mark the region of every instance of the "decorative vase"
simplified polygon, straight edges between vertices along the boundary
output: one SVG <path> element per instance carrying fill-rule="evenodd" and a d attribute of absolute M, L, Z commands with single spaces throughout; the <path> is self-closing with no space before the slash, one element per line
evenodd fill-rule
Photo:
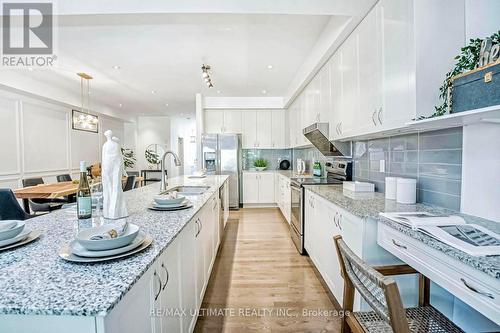
<path fill-rule="evenodd" d="M 265 167 L 256 167 L 254 168 L 258 171 L 263 171 L 267 168 Z"/>

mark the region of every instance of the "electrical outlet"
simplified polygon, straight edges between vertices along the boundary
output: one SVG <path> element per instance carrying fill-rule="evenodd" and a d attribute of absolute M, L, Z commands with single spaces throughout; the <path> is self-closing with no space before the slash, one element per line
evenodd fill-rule
<path fill-rule="evenodd" d="M 385 160 L 380 160 L 379 169 L 380 172 L 385 172 Z"/>

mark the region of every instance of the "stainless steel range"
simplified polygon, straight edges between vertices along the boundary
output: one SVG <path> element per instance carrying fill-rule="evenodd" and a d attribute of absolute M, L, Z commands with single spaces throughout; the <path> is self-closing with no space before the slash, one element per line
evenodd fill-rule
<path fill-rule="evenodd" d="M 326 178 L 309 177 L 297 178 L 291 178 L 291 222 L 290 226 L 292 239 L 300 254 L 305 254 L 304 243 L 304 228 L 306 221 L 304 221 L 304 207 L 303 203 L 304 197 L 304 185 L 325 185 L 342 184 L 343 181 L 348 181 L 352 180 L 352 163 L 347 161 L 340 161 L 338 162 L 327 162 L 325 165 L 325 171 L 328 173 Z"/>

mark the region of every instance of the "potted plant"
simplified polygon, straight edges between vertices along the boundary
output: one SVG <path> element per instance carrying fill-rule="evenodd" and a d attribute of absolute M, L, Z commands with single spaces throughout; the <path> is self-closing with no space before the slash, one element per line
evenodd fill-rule
<path fill-rule="evenodd" d="M 121 148 L 121 152 L 123 157 L 124 164 L 124 168 L 126 169 L 129 168 L 133 168 L 135 165 L 136 159 L 134 151 L 131 149 L 129 149 Z"/>
<path fill-rule="evenodd" d="M 257 171 L 264 171 L 266 169 L 268 162 L 266 160 L 262 159 L 258 159 L 254 161 L 254 167 L 255 167 Z"/>

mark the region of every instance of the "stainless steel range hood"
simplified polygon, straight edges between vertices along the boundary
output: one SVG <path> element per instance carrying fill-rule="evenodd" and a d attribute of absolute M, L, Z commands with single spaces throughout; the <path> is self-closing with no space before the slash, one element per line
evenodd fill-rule
<path fill-rule="evenodd" d="M 352 157 L 352 146 L 351 142 L 343 142 L 337 141 L 331 142 L 328 140 L 329 132 L 329 123 L 315 123 L 303 129 L 303 133 L 310 142 L 325 156 L 335 156 Z"/>

